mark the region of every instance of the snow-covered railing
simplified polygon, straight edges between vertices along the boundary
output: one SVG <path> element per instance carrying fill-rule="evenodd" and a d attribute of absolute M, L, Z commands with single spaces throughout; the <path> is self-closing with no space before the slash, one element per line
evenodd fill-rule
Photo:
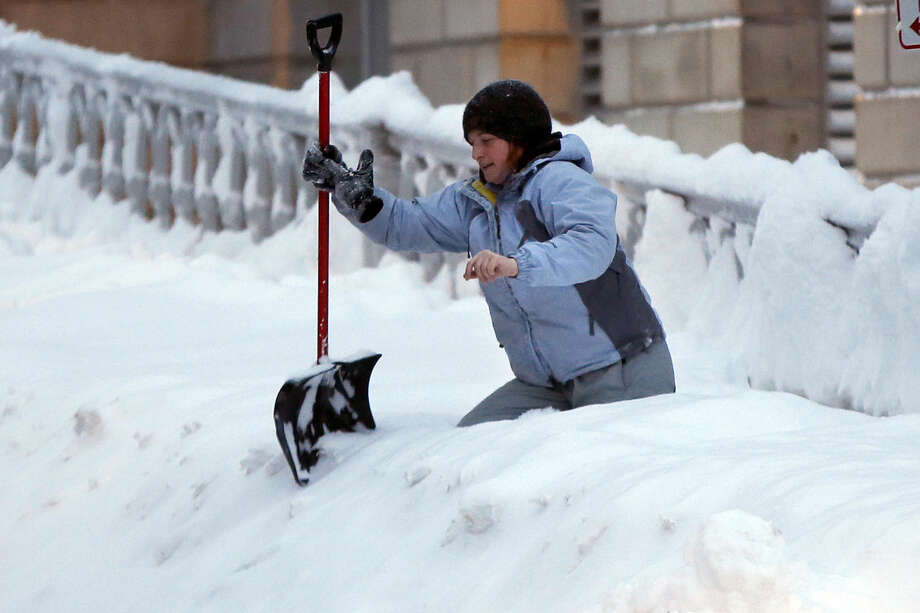
<path fill-rule="evenodd" d="M 46 169 L 59 174 L 77 171 L 80 186 L 92 195 L 107 194 L 113 202 L 127 201 L 133 210 L 168 227 L 178 217 L 212 231 L 247 229 L 257 241 L 273 233 L 314 202 L 313 189 L 299 179 L 299 166 L 306 139 L 316 132 L 316 78 L 309 80 L 300 91 L 288 91 L 81 48 L 18 31 L 0 21 L 0 168 L 12 160 L 31 175 Z M 333 80 L 332 139 L 353 160 L 364 146 L 375 150 L 377 182 L 404 196 L 428 193 L 476 170 L 459 130 L 462 107 L 455 105 L 433 109 L 405 72 L 385 79 L 372 78 L 349 93 Z M 656 189 L 679 196 L 700 221 L 694 228 L 709 235 L 708 245 L 736 235 L 738 227 L 753 228 L 763 199 L 762 180 L 717 182 L 709 160 L 680 153 L 675 144 L 634 135 L 621 126 L 607 126 L 592 119 L 567 129 L 583 135 L 595 155 L 596 175 L 621 195 L 620 230 L 631 253 L 644 222 L 645 194 Z M 831 219 L 827 221 L 847 232 L 849 244 L 857 250 L 872 228 Z M 431 277 L 445 260 L 442 256 L 426 256 Z M 787 163 L 770 158 L 767 164 L 781 176 Z M 380 252 L 369 248 L 367 260 L 372 264 Z M 743 175 L 745 169 L 731 168 L 723 171 Z"/>
<path fill-rule="evenodd" d="M 168 227 L 178 217 L 214 231 L 248 229 L 257 241 L 293 220 L 298 206 L 312 202 L 312 189 L 299 179 L 299 168 L 306 135 L 316 133 L 315 92 L 283 90 L 81 48 L 18 31 L 0 21 L 0 168 L 12 161 L 33 176 L 44 169 L 60 174 L 77 171 L 80 186 L 92 196 L 105 192 L 114 202 L 127 201 L 134 211 Z M 368 146 L 379 139 L 371 126 L 356 132 L 345 127 L 338 130 L 339 141 L 349 142 L 358 137 Z"/>

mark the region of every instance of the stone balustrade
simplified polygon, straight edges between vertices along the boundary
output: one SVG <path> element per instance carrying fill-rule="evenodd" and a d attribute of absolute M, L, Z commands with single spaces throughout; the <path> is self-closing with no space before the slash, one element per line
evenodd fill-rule
<path fill-rule="evenodd" d="M 80 187 L 92 196 L 107 195 L 115 206 L 129 206 L 137 214 L 168 228 L 178 219 L 201 226 L 207 231 L 247 231 L 258 242 L 300 216 L 315 202 L 315 190 L 298 177 L 305 143 L 317 130 L 316 93 L 308 83 L 301 91 L 288 91 L 82 49 L 8 28 L 0 30 L 0 167 L 16 163 L 26 174 L 77 172 Z M 355 163 L 360 150 L 368 146 L 376 153 L 375 170 L 377 183 L 404 197 L 428 194 L 477 170 L 462 139 L 448 139 L 421 118 L 414 129 L 396 129 L 377 119 L 360 122 L 338 121 L 333 113 L 332 136 L 348 162 Z M 702 191 L 692 178 L 680 181 L 666 169 L 679 159 L 671 163 L 602 165 L 595 170 L 598 178 L 619 194 L 618 227 L 630 255 L 641 233 L 645 215 L 645 195 L 654 188 L 680 196 L 700 221 L 694 227 L 714 249 L 729 239 L 750 242 L 760 205 L 758 192 L 740 195 L 719 190 Z M 464 256 L 415 255 L 425 265 L 427 278 L 434 278 L 443 266 L 458 266 Z M 845 228 L 856 250 L 872 228 Z M 382 254 L 381 247 L 365 244 L 365 263 L 374 266 Z M 682 155 L 663 143 L 669 157 Z M 605 143 L 617 146 L 615 137 Z"/>

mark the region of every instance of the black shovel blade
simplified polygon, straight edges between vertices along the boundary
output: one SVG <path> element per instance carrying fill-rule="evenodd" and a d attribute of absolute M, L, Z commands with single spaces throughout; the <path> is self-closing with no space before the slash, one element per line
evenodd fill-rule
<path fill-rule="evenodd" d="M 371 372 L 382 354 L 372 352 L 353 359 L 320 363 L 304 376 L 290 379 L 284 383 L 277 396 L 274 408 L 274 418 L 277 438 L 298 485 L 306 485 L 309 480 L 309 471 L 319 461 L 320 453 L 316 443 L 324 433 L 337 431 L 352 432 L 359 426 L 374 430 L 376 426 L 370 409 L 368 389 Z"/>

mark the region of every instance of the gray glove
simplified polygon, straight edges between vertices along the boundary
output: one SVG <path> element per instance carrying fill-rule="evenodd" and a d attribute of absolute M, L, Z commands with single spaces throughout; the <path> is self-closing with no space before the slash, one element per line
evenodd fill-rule
<path fill-rule="evenodd" d="M 341 153 L 334 145 L 322 147 L 315 141 L 308 146 L 304 159 L 302 173 L 304 179 L 312 182 L 317 189 L 333 192 L 334 198 L 357 212 L 359 221 L 363 223 L 372 220 L 384 206 L 382 200 L 374 195 L 373 172 L 373 153 L 367 148 L 361 153 L 358 166 L 352 171 L 343 164 Z"/>

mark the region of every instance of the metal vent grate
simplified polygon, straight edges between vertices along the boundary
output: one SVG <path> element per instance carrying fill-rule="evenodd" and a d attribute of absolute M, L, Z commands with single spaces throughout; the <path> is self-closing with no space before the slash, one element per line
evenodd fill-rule
<path fill-rule="evenodd" d="M 825 8 L 826 20 L 826 73 L 827 77 L 826 104 L 826 147 L 843 165 L 849 167 L 853 165 L 855 157 L 855 141 L 854 134 L 855 118 L 854 101 L 860 91 L 853 74 L 854 57 L 853 40 L 854 36 L 853 13 L 857 0 L 826 0 Z"/>
<path fill-rule="evenodd" d="M 601 89 L 602 73 L 601 40 L 602 31 L 599 0 L 580 0 L 578 7 L 578 16 L 580 21 L 582 46 L 579 85 L 580 98 L 579 103 L 580 116 L 597 115 L 601 111 L 602 103 Z"/>

